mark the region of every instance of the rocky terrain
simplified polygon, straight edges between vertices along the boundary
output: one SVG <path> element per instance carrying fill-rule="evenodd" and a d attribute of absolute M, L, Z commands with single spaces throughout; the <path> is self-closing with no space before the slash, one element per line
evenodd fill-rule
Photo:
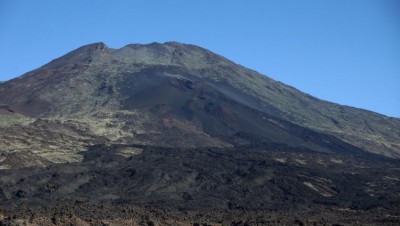
<path fill-rule="evenodd" d="M 400 195 L 400 169 L 398 161 L 368 156 L 359 156 L 318 153 L 293 150 L 280 150 L 270 151 L 272 147 L 221 149 L 175 149 L 156 147 L 129 147 L 122 145 L 94 146 L 85 152 L 84 160 L 80 163 L 59 164 L 41 168 L 27 168 L 16 170 L 4 170 L 0 172 L 1 199 L 4 222 L 29 222 L 34 223 L 40 220 L 49 225 L 55 222 L 74 222 L 81 225 L 96 224 L 101 221 L 116 225 L 128 224 L 146 225 L 149 219 L 162 225 L 190 225 L 199 222 L 215 225 L 248 225 L 276 225 L 302 223 L 309 225 L 314 221 L 318 226 L 322 222 L 341 225 L 351 225 L 356 218 L 359 224 L 382 225 L 395 225 L 399 223 Z"/>
<path fill-rule="evenodd" d="M 221 211 L 223 210 L 192 211 L 159 209 L 150 207 L 138 207 L 130 205 L 106 206 L 103 205 L 99 206 L 82 203 L 74 203 L 67 206 L 53 206 L 50 208 L 26 208 L 12 209 L 2 213 L 0 217 L 2 225 L 76 225 L 80 226 L 97 225 L 107 225 L 111 226 L 122 225 L 141 225 L 146 226 L 161 225 L 184 226 L 236 226 L 259 225 L 279 225 L 290 226 L 313 225 L 341 226 L 354 225 L 361 225 L 365 226 L 378 225 L 386 226 L 393 225 L 398 225 L 399 219 L 398 212 L 383 210 L 366 211 L 343 209 L 325 208 L 321 207 L 317 210 L 309 210 L 295 211 L 291 210 L 281 211 L 257 211 L 249 210 L 245 211 L 239 210 Z"/>
<path fill-rule="evenodd" d="M 35 70 L 0 85 L 0 225 L 48 225 L 61 224 L 86 225 L 324 225 L 398 225 L 400 208 L 400 120 L 364 110 L 340 105 L 321 100 L 232 62 L 225 58 L 200 47 L 173 42 L 163 44 L 155 43 L 145 45 L 135 44 L 116 49 L 97 43 L 81 47 Z"/>

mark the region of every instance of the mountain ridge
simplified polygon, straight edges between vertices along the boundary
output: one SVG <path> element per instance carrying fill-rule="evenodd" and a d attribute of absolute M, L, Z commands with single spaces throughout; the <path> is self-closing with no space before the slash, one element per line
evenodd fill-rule
<path fill-rule="evenodd" d="M 31 122 L 42 118 L 64 129 L 62 133 L 71 133 L 74 137 L 58 139 L 67 155 L 74 155 L 73 159 L 81 159 L 77 153 L 85 150 L 85 145 L 66 145 L 77 139 L 86 139 L 96 143 L 152 144 L 159 140 L 161 145 L 183 147 L 202 147 L 206 146 L 225 147 L 263 142 L 279 142 L 325 152 L 338 151 L 341 146 L 344 150 L 357 149 L 394 158 L 400 158 L 400 120 L 365 110 L 336 104 L 316 98 L 299 90 L 244 67 L 201 47 L 175 42 L 140 44 L 130 44 L 115 50 L 101 42 L 83 46 L 15 79 L 0 84 L 0 105 L 6 106 L 20 116 L 15 121 Z M 26 152 L 29 146 L 14 139 L 12 144 L 4 145 L 3 149 L 10 151 L 17 147 Z M 19 131 L 12 131 L 20 136 L 21 131 L 34 131 L 38 129 L 45 133 L 60 133 L 55 130 L 45 131 L 45 126 L 33 129 L 30 123 Z M 0 143 L 11 143 L 5 132 L 0 138 Z M 53 145 L 40 140 L 41 144 L 53 151 Z M 47 161 L 49 153 L 38 155 Z M 52 153 L 50 159 L 54 159 L 57 153 Z M 328 144 L 322 139 L 329 139 Z M 345 149 L 344 144 L 350 145 Z M 179 139 L 182 135 L 185 139 Z"/>

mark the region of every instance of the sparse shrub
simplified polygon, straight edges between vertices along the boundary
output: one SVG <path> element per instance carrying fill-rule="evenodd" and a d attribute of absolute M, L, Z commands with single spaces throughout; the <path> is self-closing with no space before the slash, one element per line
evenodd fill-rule
<path fill-rule="evenodd" d="M 147 223 L 148 226 L 155 226 L 156 225 L 152 220 L 148 220 Z"/>
<path fill-rule="evenodd" d="M 298 219 L 295 219 L 294 223 L 300 226 L 304 226 L 304 223 Z"/>

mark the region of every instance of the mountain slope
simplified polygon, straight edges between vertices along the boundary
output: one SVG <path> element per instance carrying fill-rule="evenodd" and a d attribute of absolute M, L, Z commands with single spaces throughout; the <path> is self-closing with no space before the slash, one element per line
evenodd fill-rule
<path fill-rule="evenodd" d="M 173 42 L 163 44 L 155 43 L 144 45 L 134 44 L 118 49 L 111 49 L 101 42 L 84 46 L 18 78 L 0 84 L 0 116 L 2 124 L 0 136 L 0 149 L 5 157 L 21 153 L 38 158 L 39 163 L 78 161 L 83 158 L 81 152 L 86 150 L 89 144 L 136 144 L 191 148 L 200 147 L 264 146 L 268 148 L 280 146 L 290 149 L 309 150 L 331 153 L 359 153 L 370 152 L 394 158 L 400 158 L 400 120 L 360 109 L 343 106 L 320 100 L 237 64 L 200 47 Z M 47 124 L 54 124 L 51 130 Z M 45 123 L 38 121 L 44 119 Z"/>
<path fill-rule="evenodd" d="M 216 54 L 196 46 L 171 42 L 163 44 L 129 45 L 119 49 L 112 49 L 101 43 L 84 46 L 18 78 L 0 84 L 0 225 L 36 224 L 41 225 L 292 225 L 346 225 L 356 223 L 368 225 L 399 225 L 400 193 L 399 163 L 400 127 L 399 120 L 363 110 L 339 105 L 320 100 L 232 62 Z"/>

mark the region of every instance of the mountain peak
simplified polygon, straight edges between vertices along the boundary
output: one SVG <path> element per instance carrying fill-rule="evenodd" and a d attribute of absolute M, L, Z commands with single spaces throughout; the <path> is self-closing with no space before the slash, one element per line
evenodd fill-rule
<path fill-rule="evenodd" d="M 190 68 L 203 68 L 211 65 L 233 63 L 221 56 L 201 47 L 189 44 L 180 43 L 180 42 L 171 41 L 163 43 L 154 42 L 146 44 L 129 44 L 109 52 L 111 59 L 126 63 L 138 64 L 148 64 L 155 65 L 153 64 L 166 65 L 179 65 Z M 93 43 L 89 46 L 95 45 Z"/>
<path fill-rule="evenodd" d="M 74 50 L 61 57 L 54 60 L 45 65 L 45 67 L 56 68 L 58 67 L 76 63 L 90 63 L 101 54 L 104 53 L 110 52 L 111 49 L 106 45 L 102 42 L 97 42 L 99 43 L 94 43 L 86 45 L 85 45 Z"/>
<path fill-rule="evenodd" d="M 234 63 L 223 57 L 204 48 L 195 45 L 182 43 L 174 41 L 171 41 L 163 43 L 154 42 L 146 44 L 129 44 L 117 49 L 108 47 L 105 43 L 101 42 L 94 43 L 82 46 L 52 61 L 44 66 L 48 68 L 57 68 L 61 66 L 77 64 L 107 64 L 114 61 L 130 64 L 171 65 L 180 65 L 189 68 L 206 68 L 218 65 L 225 65 L 234 66 Z"/>
<path fill-rule="evenodd" d="M 92 43 L 85 45 L 84 45 L 78 48 L 79 49 L 85 49 L 83 48 L 89 49 L 93 49 L 98 48 L 96 49 L 108 48 L 108 46 L 103 42 L 94 42 L 96 43 Z"/>
<path fill-rule="evenodd" d="M 101 42 L 97 42 L 97 43 L 88 44 L 80 47 L 76 49 L 65 55 L 65 56 L 69 56 L 83 54 L 93 54 L 100 53 L 106 51 L 110 49 L 105 43 Z"/>

